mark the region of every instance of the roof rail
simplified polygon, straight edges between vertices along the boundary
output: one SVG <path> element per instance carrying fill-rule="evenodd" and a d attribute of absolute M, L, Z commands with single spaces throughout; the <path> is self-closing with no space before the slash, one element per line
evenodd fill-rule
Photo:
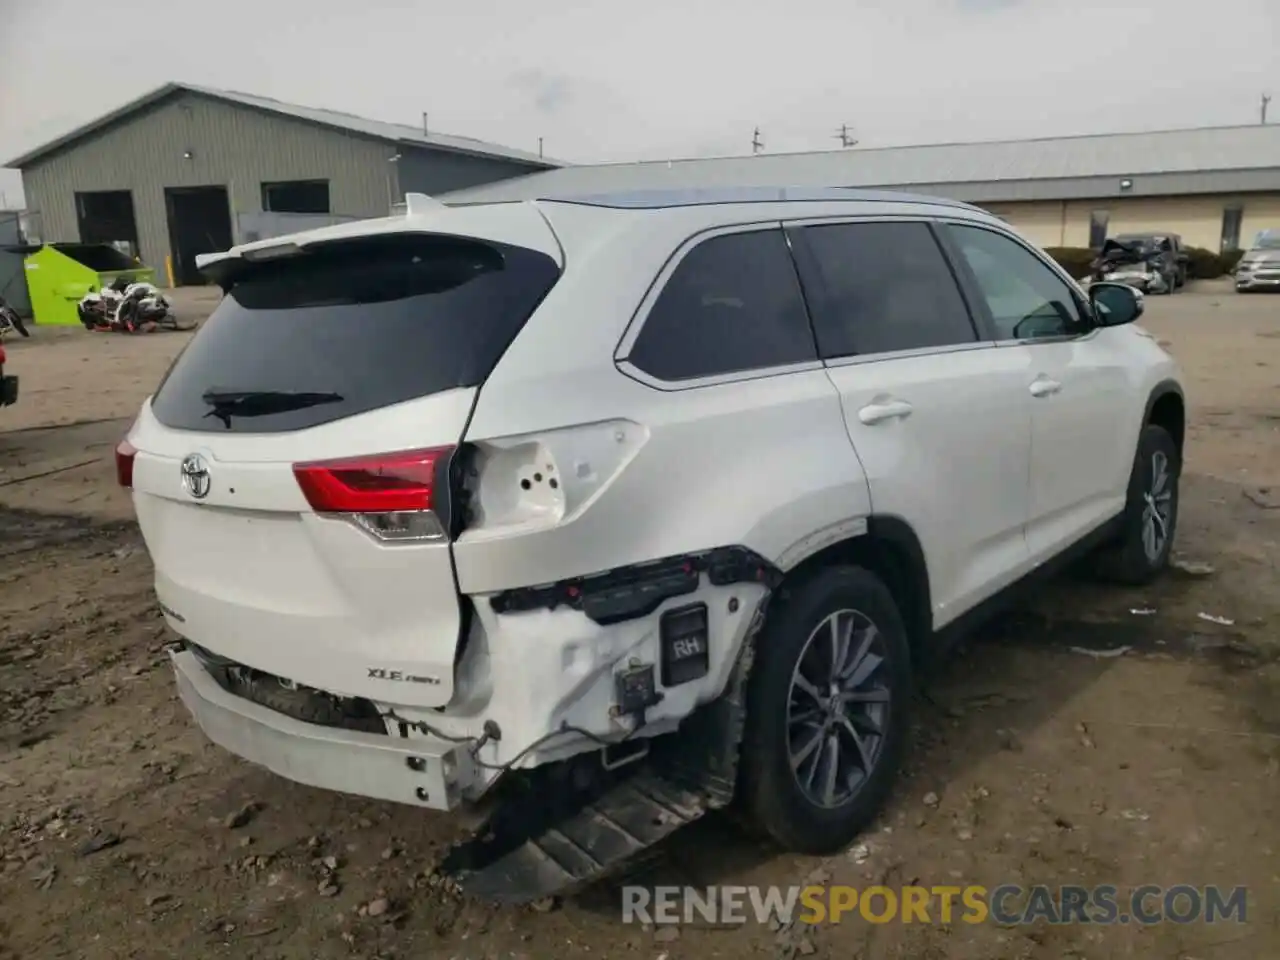
<path fill-rule="evenodd" d="M 662 189 L 648 188 L 591 193 L 549 193 L 538 196 L 540 200 L 593 206 L 638 209 L 653 209 L 669 207 L 788 201 L 823 201 L 840 200 L 870 202 L 905 202 L 926 203 L 986 212 L 971 204 L 945 197 L 912 193 L 907 190 L 887 190 L 856 187 L 730 186 L 726 187 L 682 187 Z"/>

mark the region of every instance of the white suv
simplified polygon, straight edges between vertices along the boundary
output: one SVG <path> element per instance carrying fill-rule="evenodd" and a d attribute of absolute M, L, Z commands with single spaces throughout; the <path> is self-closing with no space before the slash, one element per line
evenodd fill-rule
<path fill-rule="evenodd" d="M 246 244 L 201 263 L 227 294 L 142 408 L 116 458 L 155 566 L 155 587 L 167 622 L 186 642 L 172 655 L 181 696 L 209 738 L 232 752 L 301 783 L 440 810 L 486 813 L 488 827 L 444 864 L 466 891 L 515 901 L 563 891 L 605 873 L 705 811 L 736 800 L 759 827 L 789 849 L 817 853 L 845 847 L 880 807 L 897 769 L 906 733 L 913 675 L 971 620 L 1050 563 L 1097 548 L 1103 566 L 1122 581 L 1145 582 L 1165 567 L 1174 535 L 1185 416 L 1177 366 L 1135 320 L 1143 297 L 1123 285 L 1095 283 L 1088 293 L 999 219 L 964 203 L 866 191 L 776 189 L 635 194 L 454 206 L 411 195 L 405 215 Z"/>

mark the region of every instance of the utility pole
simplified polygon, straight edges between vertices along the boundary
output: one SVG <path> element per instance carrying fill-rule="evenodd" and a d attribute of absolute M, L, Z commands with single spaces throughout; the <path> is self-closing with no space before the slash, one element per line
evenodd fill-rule
<path fill-rule="evenodd" d="M 848 128 L 847 124 L 842 124 L 835 136 L 841 143 L 842 148 L 848 148 L 856 145 L 859 141 L 854 138 Z"/>
<path fill-rule="evenodd" d="M 756 127 L 753 134 L 752 149 L 753 155 L 758 153 L 763 149 L 764 145 L 761 139 L 761 134 L 760 129 Z"/>
<path fill-rule="evenodd" d="M 424 135 L 429 134 L 428 121 L 428 113 L 424 111 L 422 114 L 422 127 Z"/>
<path fill-rule="evenodd" d="M 543 138 L 539 136 L 538 141 L 538 155 L 540 159 L 543 158 Z"/>
<path fill-rule="evenodd" d="M 1269 94 L 1264 93 L 1261 95 L 1260 112 L 1260 123 L 1265 126 L 1267 122 L 1267 113 L 1269 104 L 1272 98 Z"/>

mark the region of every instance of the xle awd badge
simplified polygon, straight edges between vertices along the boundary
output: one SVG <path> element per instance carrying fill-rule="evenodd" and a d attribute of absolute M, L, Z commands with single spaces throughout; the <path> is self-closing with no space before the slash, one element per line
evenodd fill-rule
<path fill-rule="evenodd" d="M 368 678 L 398 682 L 408 682 L 432 685 L 440 685 L 441 681 L 439 677 L 408 674 L 401 671 L 392 671 L 381 668 L 366 667 Z"/>
<path fill-rule="evenodd" d="M 194 499 L 202 499 L 208 495 L 211 487 L 211 480 L 208 464 L 200 454 L 194 453 L 184 457 L 180 468 L 183 487 Z"/>

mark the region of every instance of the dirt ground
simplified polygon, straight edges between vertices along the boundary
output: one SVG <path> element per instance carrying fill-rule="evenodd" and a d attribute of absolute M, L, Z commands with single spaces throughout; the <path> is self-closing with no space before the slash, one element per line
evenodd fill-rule
<path fill-rule="evenodd" d="M 150 563 L 113 477 L 111 449 L 188 334 L 109 336 L 43 329 L 7 349 L 23 390 L 19 406 L 0 411 L 0 958 L 230 956 L 249 958 L 792 957 L 1036 960 L 1117 957 L 1210 960 L 1280 956 L 1278 788 L 1280 784 L 1280 583 L 1276 576 L 1280 514 L 1280 299 L 1205 288 L 1150 301 L 1146 322 L 1186 366 L 1191 414 L 1178 552 L 1214 567 L 1207 577 L 1173 573 L 1150 590 L 1125 592 L 1066 579 L 968 644 L 927 691 L 907 775 L 879 824 L 850 854 L 824 860 L 780 855 L 714 818 L 687 830 L 644 882 L 686 884 L 1076 884 L 1247 885 L 1248 923 L 1088 926 L 846 923 L 776 930 L 756 924 L 649 929 L 619 922 L 618 890 L 606 887 L 550 909 L 497 909 L 453 899 L 426 879 L 442 849 L 455 838 L 450 821 L 404 806 L 362 801 L 293 785 L 209 746 L 178 702 L 162 646 L 169 640 L 152 597 Z M 1132 649 L 1114 658 L 1083 653 L 1124 644 Z"/>

